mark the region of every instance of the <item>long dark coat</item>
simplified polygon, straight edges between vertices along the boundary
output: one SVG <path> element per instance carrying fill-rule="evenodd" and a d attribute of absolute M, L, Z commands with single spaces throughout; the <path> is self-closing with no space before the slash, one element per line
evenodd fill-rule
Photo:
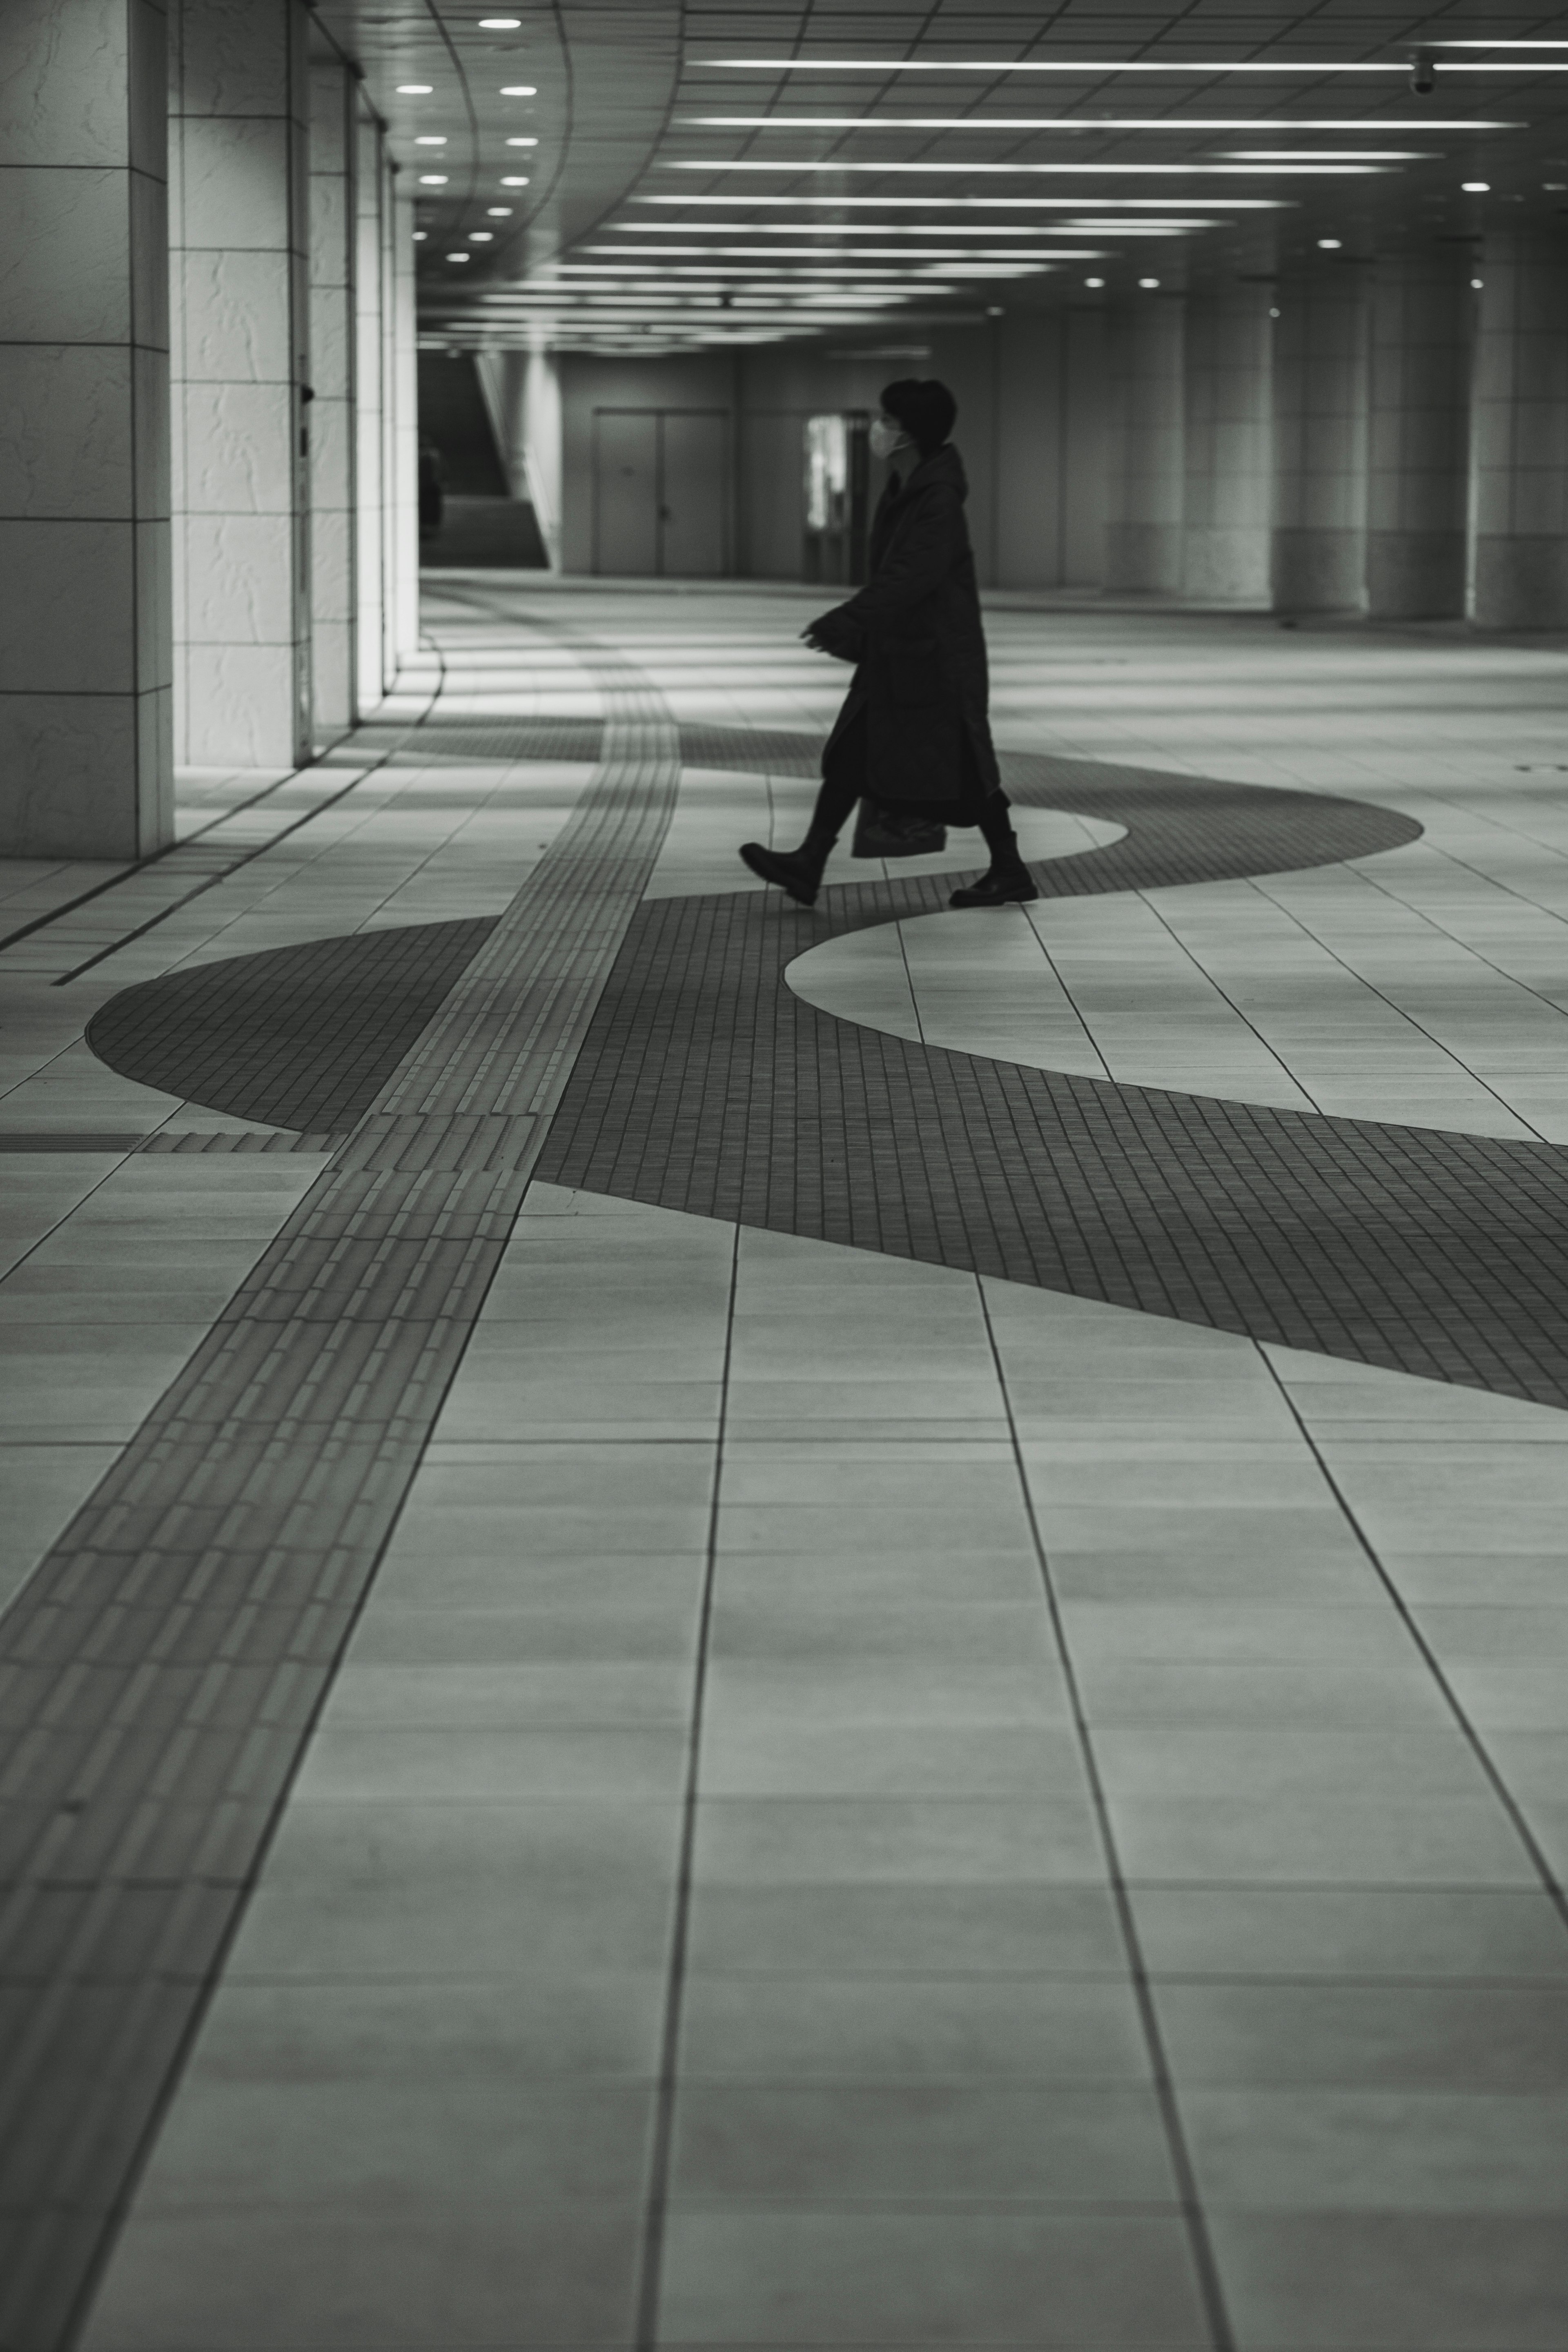
<path fill-rule="evenodd" d="M 945 814 L 951 822 L 974 822 L 981 800 L 1000 783 L 988 723 L 988 673 L 974 564 L 964 515 L 967 484 L 961 457 L 950 444 L 918 463 L 905 482 L 893 474 L 877 508 L 869 540 L 869 580 L 858 593 L 814 625 L 826 649 L 857 660 L 856 675 L 824 756 L 824 766 L 864 751 L 862 791 L 876 801 Z"/>

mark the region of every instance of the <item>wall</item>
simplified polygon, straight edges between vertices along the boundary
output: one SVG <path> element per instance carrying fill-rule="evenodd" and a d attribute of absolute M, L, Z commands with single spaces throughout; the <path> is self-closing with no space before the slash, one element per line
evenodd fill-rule
<path fill-rule="evenodd" d="M 300 0 L 175 0 L 170 21 L 170 270 L 172 310 L 175 681 L 175 758 L 199 765 L 289 767 L 310 754 L 310 508 L 300 391 L 309 379 L 307 26 Z"/>
<path fill-rule="evenodd" d="M 561 362 L 552 355 L 540 351 L 490 350 L 476 354 L 477 373 L 496 433 L 510 497 L 531 503 L 551 569 L 561 570 L 563 457 Z"/>
<path fill-rule="evenodd" d="M 595 408 L 692 408 L 722 409 L 731 419 L 736 572 L 742 576 L 796 580 L 803 573 L 803 421 L 813 413 L 876 409 L 882 386 L 899 374 L 936 375 L 950 384 L 960 404 L 955 436 L 970 479 L 969 522 L 982 582 L 1017 589 L 1100 578 L 1102 526 L 1103 334 L 1098 311 L 1068 310 L 1051 313 L 1017 311 L 979 326 L 932 331 L 927 356 L 839 352 L 801 346 L 635 361 L 565 357 L 560 363 L 560 561 L 567 572 L 587 572 L 593 563 L 593 417 Z M 546 435 L 521 426 L 521 353 L 493 362 L 490 378 L 515 450 L 535 448 Z M 873 465 L 873 495 L 886 477 Z"/>
<path fill-rule="evenodd" d="M 1269 594 L 1273 491 L 1273 457 L 1270 309 L 1264 289 L 1240 285 L 1189 297 L 1186 320 L 1184 384 L 1185 429 L 1182 593 L 1197 602 L 1265 602 Z"/>
<path fill-rule="evenodd" d="M 8 0 L 0 12 L 0 233 L 5 253 L 5 300 L 0 315 L 0 854 L 126 860 L 166 846 L 173 834 L 164 12 L 145 0 Z"/>
<path fill-rule="evenodd" d="M 323 51 L 310 56 L 310 359 L 312 398 L 303 421 L 310 460 L 312 738 L 318 748 L 332 743 L 347 731 L 354 718 L 353 602 L 354 480 L 353 476 L 353 126 L 356 92 L 353 78 L 336 55 Z"/>

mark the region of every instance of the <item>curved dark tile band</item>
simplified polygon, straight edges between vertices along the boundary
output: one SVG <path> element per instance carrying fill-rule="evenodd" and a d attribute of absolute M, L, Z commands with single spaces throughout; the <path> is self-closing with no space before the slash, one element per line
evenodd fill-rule
<path fill-rule="evenodd" d="M 809 942 L 942 907 L 949 877 L 835 887 L 809 915 L 754 892 L 655 901 L 634 915 L 535 1171 L 561 1183 L 968 1269 L 1428 1377 L 1568 1405 L 1568 1157 L 1558 1148 L 1297 1113 L 1040 1072 L 871 1032 L 805 1005 L 786 986 L 783 968 Z M 489 928 L 481 920 L 312 943 L 144 983 L 104 1006 L 89 1033 L 94 1049 L 125 1074 L 244 1118 L 330 1129 L 353 1124 Z M 1124 823 L 1122 840 L 1034 868 L 1047 895 L 1079 895 L 1272 873 L 1373 854 L 1418 837 L 1420 827 L 1400 814 L 1349 800 L 1012 752 L 1003 758 L 1014 797 Z M 683 728 L 685 763 L 809 775 L 818 745 L 801 734 Z"/>
<path fill-rule="evenodd" d="M 869 1032 L 805 1005 L 786 986 L 783 968 L 806 943 L 943 906 L 950 879 L 923 877 L 836 887 L 807 915 L 758 893 L 654 901 L 633 917 L 535 1171 L 585 1189 L 966 1268 L 1356 1360 L 1562 1405 L 1568 1403 L 1568 1157 L 1558 1148 L 1321 1117 L 1042 1073 Z M 486 927 L 474 923 L 320 942 L 145 984 L 106 1005 L 89 1032 L 95 1048 L 126 1074 L 255 1119 L 330 1128 L 349 1123 L 405 1051 L 437 993 Z M 1034 869 L 1047 895 L 1076 895 L 1276 872 L 1376 853 L 1418 836 L 1410 819 L 1353 801 L 1016 753 L 1003 755 L 1014 797 L 1125 823 L 1123 840 Z M 818 746 L 800 734 L 686 727 L 681 753 L 689 764 L 814 774 Z"/>
<path fill-rule="evenodd" d="M 311 1130 L 344 1131 L 365 1111 L 492 927 L 488 918 L 359 933 L 183 969 L 121 992 L 94 1014 L 86 1034 L 93 1053 L 120 1074 L 231 1116 Z M 1400 845 L 1420 834 L 1414 822 L 1363 803 L 1013 751 L 1002 755 L 1011 791 L 1020 799 L 1109 819 L 1129 827 L 1125 838 L 1079 856 L 1039 863 L 1034 869 L 1047 895 L 1097 893 L 1231 877 L 1321 865 Z M 821 749 L 812 737 L 698 727 L 681 728 L 683 764 L 815 775 Z M 838 928 L 889 920 L 887 904 L 863 901 L 861 885 L 830 890 L 825 902 Z M 564 720 L 548 741 L 573 745 L 530 756 L 582 757 L 596 750 L 597 727 Z M 427 724 L 421 736 L 422 757 L 462 739 L 459 729 Z M 944 904 L 949 881 L 891 910 L 906 913 Z"/>
<path fill-rule="evenodd" d="M 651 902 L 633 920 L 540 1160 L 539 1177 L 584 1189 L 968 1269 L 1402 1371 L 1568 1406 L 1568 1155 L 1561 1148 L 1305 1114 L 1045 1073 L 895 1038 L 820 1013 L 793 995 L 783 970 L 806 943 L 944 904 L 945 878 L 831 890 L 813 915 L 796 916 L 771 895 Z M 1009 754 L 1005 766 L 1014 797 L 1129 821 L 1127 840 L 1036 869 L 1044 889 L 1058 895 L 1278 870 L 1387 849 L 1419 834 L 1409 820 L 1360 803 Z M 810 771 L 810 739 L 780 737 L 753 744 L 750 765 Z M 746 765 L 738 730 L 711 764 Z"/>

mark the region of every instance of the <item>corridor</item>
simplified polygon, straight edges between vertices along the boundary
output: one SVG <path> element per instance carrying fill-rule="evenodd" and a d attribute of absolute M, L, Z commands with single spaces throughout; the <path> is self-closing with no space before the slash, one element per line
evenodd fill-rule
<path fill-rule="evenodd" d="M 541 2352 L 543 2347 L 1023 2347 L 1045 2352 L 1556 2352 L 1568 2339 L 1568 658 L 1560 643 L 1005 593 L 988 600 L 994 730 L 1037 902 L 950 913 L 975 838 L 893 866 L 837 855 L 816 908 L 795 908 L 740 866 L 736 843 L 798 839 L 844 674 L 797 642 L 821 589 L 427 572 L 418 643 L 386 701 L 310 768 L 184 772 L 177 850 L 143 866 L 16 859 L 1 868 L 4 1553 L 21 1954 L 8 1997 L 6 2343 L 126 2352 Z"/>

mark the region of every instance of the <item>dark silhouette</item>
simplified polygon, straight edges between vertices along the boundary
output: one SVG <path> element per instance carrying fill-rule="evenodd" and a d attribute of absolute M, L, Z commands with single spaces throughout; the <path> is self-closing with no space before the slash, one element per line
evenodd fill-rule
<path fill-rule="evenodd" d="M 438 535 L 443 520 L 445 500 L 440 454 L 433 442 L 422 436 L 418 449 L 418 523 L 421 541 Z"/>
<path fill-rule="evenodd" d="M 986 656 L 973 561 L 964 512 L 967 485 L 961 457 L 947 439 L 957 414 L 952 394 L 938 381 L 908 379 L 887 386 L 871 438 L 875 455 L 911 449 L 918 458 L 907 478 L 891 474 L 871 525 L 868 581 L 855 595 L 813 622 L 802 635 L 815 648 L 857 664 L 854 680 L 823 755 L 823 782 L 805 840 L 791 854 L 745 843 L 740 854 L 750 868 L 804 905 L 814 904 L 828 856 L 858 800 L 870 803 L 881 855 L 914 854 L 929 845 L 933 825 L 979 826 L 992 856 L 989 870 L 975 885 L 952 894 L 954 907 L 991 907 L 1034 898 L 1037 889 L 1018 852 L 988 727 Z"/>

